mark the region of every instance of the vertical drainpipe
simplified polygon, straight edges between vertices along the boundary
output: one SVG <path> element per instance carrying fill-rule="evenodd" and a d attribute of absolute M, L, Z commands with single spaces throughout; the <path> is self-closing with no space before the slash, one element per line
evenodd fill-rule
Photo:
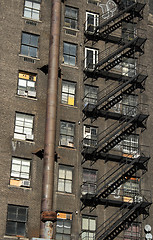
<path fill-rule="evenodd" d="M 49 52 L 48 75 L 47 101 L 46 118 L 45 132 L 44 155 L 43 179 L 42 188 L 42 198 L 41 213 L 42 211 L 41 218 L 40 237 L 47 239 L 53 239 L 53 224 L 56 219 L 56 212 L 52 211 L 53 209 L 53 203 L 54 169 L 55 142 L 56 126 L 56 119 L 57 99 L 58 77 L 59 57 L 60 35 L 60 30 L 61 0 L 52 0 L 51 21 L 50 39 Z"/>

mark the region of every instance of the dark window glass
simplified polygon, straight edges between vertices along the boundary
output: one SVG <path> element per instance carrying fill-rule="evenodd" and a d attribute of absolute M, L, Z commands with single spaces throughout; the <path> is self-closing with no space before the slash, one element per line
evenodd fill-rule
<path fill-rule="evenodd" d="M 73 44 L 68 43 L 64 43 L 64 50 L 63 54 L 64 60 L 64 64 L 71 65 L 71 66 L 75 66 L 76 64 L 76 56 L 77 46 Z"/>
<path fill-rule="evenodd" d="M 28 208 L 26 207 L 12 205 L 8 205 L 8 211 L 6 227 L 6 234 L 9 235 L 18 235 L 25 236 L 26 232 L 26 226 L 27 218 Z"/>
<path fill-rule="evenodd" d="M 75 124 L 73 123 L 62 121 L 61 120 L 60 135 L 60 145 L 63 146 L 74 147 L 74 130 Z"/>
<path fill-rule="evenodd" d="M 21 50 L 21 54 L 31 57 L 37 58 L 38 56 L 38 36 L 32 34 L 26 33 L 22 33 L 22 37 Z"/>
<path fill-rule="evenodd" d="M 77 29 L 78 27 L 78 9 L 77 9 L 70 7 L 66 6 L 65 9 L 65 17 L 64 22 L 65 26 L 73 29 Z"/>

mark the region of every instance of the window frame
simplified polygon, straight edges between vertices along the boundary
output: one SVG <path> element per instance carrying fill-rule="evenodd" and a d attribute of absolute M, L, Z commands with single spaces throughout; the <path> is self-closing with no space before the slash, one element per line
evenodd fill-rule
<path fill-rule="evenodd" d="M 90 239 L 91 236 L 91 239 L 94 239 L 96 232 L 96 225 L 97 225 L 96 221 L 96 217 L 94 216 L 92 216 L 82 215 L 82 224 L 81 226 L 82 232 L 81 236 L 82 240 L 85 239 Z M 95 222 L 95 230 L 90 230 L 90 224 L 91 226 L 90 221 L 90 220 L 94 220 Z M 85 229 L 83 226 L 83 220 L 84 220 L 87 219 L 88 223 L 87 223 L 89 227 Z M 91 234 L 92 236 L 89 235 Z"/>
<path fill-rule="evenodd" d="M 98 51 L 99 53 L 98 49 L 88 48 L 90 47 L 85 47 L 85 56 L 84 65 L 85 69 L 88 69 L 93 70 L 98 62 Z M 87 51 L 92 52 L 92 58 L 90 58 L 89 54 L 87 53 L 89 52 Z M 87 57 L 89 56 L 89 58 Z"/>
<path fill-rule="evenodd" d="M 68 236 L 71 237 L 72 227 L 72 213 L 60 212 L 58 212 L 57 215 L 56 230 L 56 240 L 58 240 L 58 234 L 60 235 L 60 240 L 62 239 L 63 240 L 65 239 L 64 236 Z M 68 224 L 70 228 L 69 227 L 70 232 L 68 233 L 64 232 L 64 227 L 65 225 L 68 230 Z M 64 226 L 62 228 L 61 230 L 61 226 L 60 225 L 60 230 L 59 232 L 57 231 L 58 227 L 57 229 L 59 223 Z M 67 223 L 67 227 L 66 225 Z M 60 231 L 62 230 L 62 232 Z"/>
<path fill-rule="evenodd" d="M 86 85 L 85 83 L 84 88 L 84 100 L 83 98 L 84 106 L 85 106 L 89 104 L 91 104 L 96 105 L 98 101 L 98 97 L 99 87 L 90 85 Z M 93 89 L 95 89 L 96 94 L 93 94 Z M 96 97 L 93 97 L 94 96 Z"/>
<path fill-rule="evenodd" d="M 90 12 L 86 11 L 86 15 L 85 30 L 87 32 L 92 32 L 93 33 L 96 29 L 97 26 L 99 26 L 99 14 L 97 13 Z M 88 17 L 89 15 L 93 17 L 93 23 L 91 26 L 90 22 L 88 25 L 89 19 L 91 17 Z"/>
<path fill-rule="evenodd" d="M 67 6 L 66 4 L 65 8 L 64 17 L 64 25 L 65 28 L 69 28 L 73 30 L 78 30 L 78 26 L 79 16 L 79 9 L 71 6 Z M 72 10 L 73 11 L 74 10 L 75 11 L 76 10 L 77 11 L 76 15 L 77 13 L 77 18 L 75 19 L 71 17 L 66 16 L 66 7 L 68 10 L 68 8 Z M 68 22 L 67 21 L 67 24 L 65 20 L 68 19 L 70 20 L 70 23 L 68 23 L 72 26 L 67 26 Z M 73 28 L 72 25 L 72 21 L 75 21 L 76 27 Z"/>
<path fill-rule="evenodd" d="M 21 235 L 21 236 L 25 237 L 26 235 L 27 226 L 28 216 L 28 208 L 27 206 L 23 206 L 8 204 L 7 212 L 6 229 L 6 235 L 11 236 Z M 13 223 L 14 223 L 15 229 L 16 231 L 15 232 L 11 232 L 11 234 L 8 230 L 9 225 L 8 227 L 8 225 Z M 19 211 L 20 209 L 22 213 L 22 210 L 25 210 L 26 213 L 24 217 L 26 218 L 24 219 L 19 219 L 22 217 L 20 216 L 19 218 Z M 18 226 L 21 226 L 22 223 L 22 228 L 24 225 L 24 231 L 23 236 L 19 231 Z M 11 213 L 9 213 L 9 207 L 11 210 L 11 208 L 13 209 L 14 207 L 15 211 L 14 214 L 12 213 L 12 217 L 9 216 Z M 13 220 L 13 216 L 15 217 Z M 20 214 L 21 215 L 21 212 Z M 13 228 L 14 230 L 14 227 Z"/>
<path fill-rule="evenodd" d="M 74 148 L 75 134 L 75 123 L 67 121 L 61 120 L 60 123 L 60 140 L 59 145 L 65 147 Z M 72 134 L 68 133 L 69 129 L 68 130 L 69 125 L 71 125 L 73 129 L 72 130 Z M 63 123 L 64 125 L 65 123 L 65 130 L 63 127 L 63 131 L 66 130 L 66 133 L 63 133 L 61 132 L 62 128 L 61 128 Z M 66 140 L 63 141 L 65 142 L 63 145 L 62 141 L 62 137 L 64 140 L 64 135 Z M 70 139 L 72 140 L 74 141 L 70 141 Z"/>
<path fill-rule="evenodd" d="M 33 141 L 34 139 L 34 115 L 25 113 L 17 112 L 15 114 L 14 130 L 14 139 L 28 141 Z M 28 125 L 28 123 L 26 123 L 25 118 L 27 116 L 31 117 L 31 124 L 29 123 L 29 125 L 31 125 L 33 126 L 31 127 L 26 127 L 25 124 L 27 124 Z M 29 129 L 31 130 L 31 134 L 27 134 L 25 131 L 25 129 L 29 130 Z M 18 120 L 17 119 L 17 115 L 25 120 L 22 121 Z M 16 129 L 17 127 L 21 129 L 20 131 L 18 130 L 17 132 Z M 20 124 L 19 126 L 19 122 L 21 122 Z M 18 121 L 18 123 L 16 122 Z M 22 124 L 23 121 L 23 125 Z M 22 117 L 21 116 L 22 114 Z"/>
<path fill-rule="evenodd" d="M 94 126 L 87 125 L 83 125 L 83 146 L 85 146 L 96 147 L 98 142 L 98 127 Z M 93 134 L 93 131 L 96 131 L 96 134 Z"/>
<path fill-rule="evenodd" d="M 37 74 L 21 71 L 20 70 L 18 74 L 17 91 L 17 95 L 26 97 L 35 98 L 36 98 L 36 88 L 37 78 Z M 25 83 L 23 85 L 19 85 L 19 83 L 20 81 Z M 30 87 L 30 83 L 32 85 L 33 83 L 34 87 Z M 29 88 L 33 88 L 35 90 L 33 90 Z M 23 86 L 24 85 L 26 86 Z"/>
<path fill-rule="evenodd" d="M 68 193 L 70 194 L 72 193 L 73 181 L 73 167 L 64 165 L 59 165 L 58 173 L 58 192 Z M 71 178 L 67 178 L 67 171 L 70 171 L 71 173 L 72 178 L 70 179 Z M 62 190 L 59 189 L 60 188 L 59 183 L 60 185 L 60 181 L 64 183 L 63 184 L 64 189 Z M 64 177 L 63 179 L 60 175 L 60 170 L 63 170 L 64 172 Z M 66 191 L 67 186 L 66 188 L 67 183 L 68 185 L 70 184 L 71 191 L 70 189 L 70 191 Z"/>
<path fill-rule="evenodd" d="M 67 105 L 71 106 L 75 106 L 76 104 L 76 83 L 74 82 L 69 81 L 65 80 L 62 80 L 62 84 L 61 95 L 61 103 Z M 67 83 L 68 88 L 68 92 L 64 91 L 63 87 L 64 88 L 63 84 L 65 83 L 65 86 Z M 70 87 L 73 86 L 74 88 L 74 93 L 70 92 Z M 67 101 L 64 102 L 63 99 L 64 94 L 66 97 Z"/>
<path fill-rule="evenodd" d="M 13 156 L 12 158 L 11 167 L 10 175 L 10 179 L 21 180 L 30 180 L 31 176 L 30 178 L 31 172 L 31 161 L 33 160 L 29 159 L 28 159 L 16 157 Z M 22 166 L 26 166 L 27 167 L 28 165 L 29 171 L 25 172 L 27 171 L 24 172 L 22 169 L 22 167 L 25 168 Z M 18 171 L 13 170 L 13 166 L 15 166 L 15 165 L 19 166 L 20 170 Z M 15 172 L 16 172 L 20 175 L 18 176 L 14 176 L 16 175 L 12 173 Z M 28 177 L 22 177 L 22 174 L 27 174 Z M 15 160 L 18 161 L 22 162 L 19 164 L 17 164 L 17 161 L 15 164 Z M 30 163 L 26 165 L 22 163 L 25 162 Z"/>
<path fill-rule="evenodd" d="M 23 16 L 25 18 L 35 21 L 40 21 L 40 14 L 41 4 L 41 0 L 25 0 L 24 1 Z M 30 13 L 31 17 L 25 16 L 25 9 L 28 9 Z M 38 20 L 37 18 L 33 18 L 32 16 L 34 12 L 34 11 L 38 12 Z M 31 8 L 30 6 L 26 6 L 25 3 L 26 5 L 26 1 L 29 2 L 33 3 L 32 4 Z M 34 7 L 33 5 L 35 4 L 39 4 L 40 5 L 39 9 Z"/>
<path fill-rule="evenodd" d="M 93 196 L 96 192 L 97 190 L 97 179 L 98 171 L 93 169 L 91 169 L 83 168 L 83 171 L 82 176 L 83 182 L 81 190 L 81 194 L 84 195 L 89 194 L 93 194 Z"/>
<path fill-rule="evenodd" d="M 38 59 L 39 39 L 39 35 L 31 33 L 26 32 L 22 32 L 21 41 L 21 45 L 20 54 L 29 58 L 31 58 Z M 37 36 L 37 41 L 36 39 L 37 44 L 36 45 L 32 45 L 31 42 L 32 37 L 36 38 Z M 29 39 L 27 40 L 29 40 L 28 43 L 24 43 L 24 34 L 26 39 L 26 34 Z M 33 56 L 34 55 L 30 53 L 30 50 L 35 50 L 35 55 Z M 29 54 L 24 53 L 26 52 Z"/>
<path fill-rule="evenodd" d="M 77 46 L 78 48 L 77 44 L 67 42 L 63 42 L 63 64 L 67 66 L 76 67 L 77 63 Z M 71 47 L 76 47 L 75 49 L 75 53 L 71 53 Z M 70 49 L 69 50 L 68 52 L 64 50 L 66 50 L 66 48 Z M 72 58 L 73 60 L 71 63 Z M 66 46 L 67 44 L 67 47 Z"/>
<path fill-rule="evenodd" d="M 122 149 L 123 153 L 126 153 L 134 155 L 139 153 L 139 135 L 137 134 L 130 134 L 128 137 L 123 140 L 122 141 Z"/>

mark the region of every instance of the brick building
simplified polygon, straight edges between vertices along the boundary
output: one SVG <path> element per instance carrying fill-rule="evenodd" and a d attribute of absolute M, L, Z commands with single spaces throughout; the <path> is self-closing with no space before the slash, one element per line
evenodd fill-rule
<path fill-rule="evenodd" d="M 54 239 L 58 240 L 79 239 L 85 240 L 100 239 L 104 240 L 115 239 L 133 240 L 150 239 L 153 225 L 152 196 L 153 166 L 152 162 L 153 152 L 152 148 L 153 142 L 152 134 L 153 126 L 152 118 L 153 114 L 152 95 L 153 87 L 152 83 L 153 69 L 152 65 L 153 57 L 152 51 L 153 47 L 153 2 L 148 0 L 66 0 L 61 2 L 60 45 L 59 49 L 58 88 L 56 114 L 56 131 L 54 167 L 53 209 L 57 214 L 57 220 L 54 224 Z M 0 162 L 0 173 L 1 177 L 0 186 L 0 209 L 1 213 L 0 224 L 0 239 L 10 240 L 40 238 L 40 222 L 43 170 L 43 155 L 45 132 L 46 104 L 48 73 L 48 62 L 50 35 L 51 13 L 52 0 L 1 0 L 0 4 L 1 28 L 0 42 L 1 50 L 0 72 L 1 92 L 0 97 L 1 113 L 0 117 L 1 127 L 0 145 L 1 149 Z"/>

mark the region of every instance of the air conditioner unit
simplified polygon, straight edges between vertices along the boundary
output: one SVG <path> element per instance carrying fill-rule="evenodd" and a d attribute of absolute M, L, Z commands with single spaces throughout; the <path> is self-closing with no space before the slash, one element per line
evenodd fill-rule
<path fill-rule="evenodd" d="M 25 96 L 27 96 L 27 93 L 23 90 L 18 90 L 18 95 Z"/>
<path fill-rule="evenodd" d="M 30 187 L 30 180 L 22 180 L 21 186 L 26 187 Z"/>
<path fill-rule="evenodd" d="M 28 91 L 28 96 L 31 97 L 36 97 L 36 92 L 34 91 Z"/>
<path fill-rule="evenodd" d="M 27 134 L 26 136 L 26 140 L 33 140 L 34 139 L 34 135 L 32 134 L 33 135 Z"/>
<path fill-rule="evenodd" d="M 134 202 L 137 203 L 141 203 L 143 200 L 144 199 L 140 196 L 134 196 Z"/>

